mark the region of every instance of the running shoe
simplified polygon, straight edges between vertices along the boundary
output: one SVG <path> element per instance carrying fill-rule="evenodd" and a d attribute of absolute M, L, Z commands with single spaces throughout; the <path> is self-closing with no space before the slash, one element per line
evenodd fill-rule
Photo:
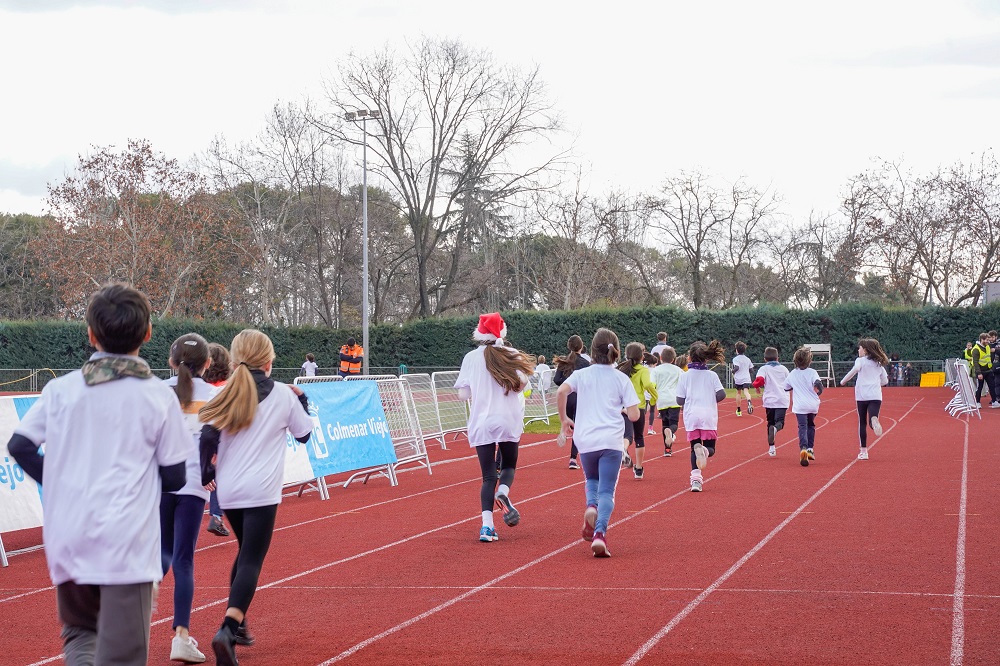
<path fill-rule="evenodd" d="M 517 509 L 512 504 L 507 496 L 500 493 L 496 493 L 495 500 L 497 507 L 501 509 L 504 522 L 509 527 L 516 526 L 519 522 L 520 517 Z"/>
<path fill-rule="evenodd" d="M 861 448 L 857 458 L 860 460 L 867 460 L 869 459 L 868 452 L 867 448 Z"/>
<path fill-rule="evenodd" d="M 753 407 L 752 403 L 748 400 L 747 405 L 747 413 L 752 415 L 753 411 Z"/>
<path fill-rule="evenodd" d="M 250 632 L 245 620 L 238 628 L 234 635 L 235 642 L 237 645 L 248 646 L 253 646 L 255 642 L 255 636 Z"/>
<path fill-rule="evenodd" d="M 878 417 L 874 415 L 871 419 L 871 424 L 873 432 L 877 436 L 881 436 L 883 433 L 883 429 Z"/>
<path fill-rule="evenodd" d="M 809 465 L 809 457 L 807 449 L 800 449 L 800 465 L 806 467 Z"/>
<path fill-rule="evenodd" d="M 633 472 L 635 480 L 642 480 L 644 475 L 644 468 L 640 467 L 633 467 Z"/>
<path fill-rule="evenodd" d="M 606 537 L 604 533 L 596 532 L 592 542 L 592 550 L 594 557 L 603 558 L 611 557 L 611 555 L 606 542 Z"/>
<path fill-rule="evenodd" d="M 768 455 L 771 457 L 776 457 L 776 448 L 774 445 L 770 445 L 768 451 Z"/>
<path fill-rule="evenodd" d="M 741 417 L 742 415 L 741 408 L 738 406 L 737 405 L 736 412 L 736 416 Z"/>
<path fill-rule="evenodd" d="M 691 480 L 691 492 L 702 492 L 703 481 L 701 479 L 693 478 Z"/>
<path fill-rule="evenodd" d="M 582 530 L 582 538 L 588 542 L 593 541 L 595 533 L 595 527 L 598 514 L 596 506 L 588 506 L 584 515 L 584 524 Z"/>
<path fill-rule="evenodd" d="M 647 430 L 647 434 L 650 435 L 655 435 L 655 429 L 651 427 Z"/>
<path fill-rule="evenodd" d="M 483 526 L 480 531 L 479 540 L 482 542 L 489 542 L 498 541 L 499 537 L 494 527 Z"/>
<path fill-rule="evenodd" d="M 230 536 L 230 532 L 226 527 L 221 517 L 211 516 L 206 530 L 211 533 L 221 537 L 226 537 Z"/>
<path fill-rule="evenodd" d="M 580 465 L 578 463 L 576 459 L 570 459 L 568 467 L 570 469 L 580 469 Z"/>
<path fill-rule="evenodd" d="M 665 447 L 664 457 L 671 457 L 672 455 L 672 447 L 668 445 L 668 446 Z"/>
<path fill-rule="evenodd" d="M 198 648 L 198 643 L 193 637 L 189 636 L 185 638 L 178 636 L 173 637 L 171 644 L 170 660 L 188 663 L 202 663 L 206 661 L 206 657 Z"/>
<path fill-rule="evenodd" d="M 808 459 L 813 462 L 815 459 L 813 448 L 807 448 L 806 450 L 808 455 Z"/>
<path fill-rule="evenodd" d="M 622 468 L 630 468 L 633 466 L 633 462 L 630 456 L 626 453 L 624 453 L 622 461 L 622 465 L 621 463 Z"/>
<path fill-rule="evenodd" d="M 708 458 L 708 450 L 700 442 L 693 445 L 694 451 L 696 458 L 696 465 L 699 470 L 704 470 L 707 464 Z"/>
<path fill-rule="evenodd" d="M 238 662 L 235 653 L 235 640 L 233 632 L 227 627 L 223 625 L 212 639 L 212 646 L 216 659 L 216 664 L 220 666 L 238 666 Z"/>

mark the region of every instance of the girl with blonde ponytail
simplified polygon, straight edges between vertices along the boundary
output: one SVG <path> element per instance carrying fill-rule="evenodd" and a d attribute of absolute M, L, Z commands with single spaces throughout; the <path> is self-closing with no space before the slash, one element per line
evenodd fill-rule
<path fill-rule="evenodd" d="M 223 390 L 200 410 L 200 420 L 206 424 L 201 433 L 201 455 L 204 484 L 215 491 L 217 478 L 219 503 L 229 519 L 239 545 L 232 572 L 228 606 L 222 626 L 213 638 L 212 645 L 218 665 L 236 666 L 235 644 L 243 637 L 242 643 L 246 645 L 245 615 L 255 592 L 261 567 L 269 547 L 281 493 L 287 430 L 300 442 L 307 442 L 313 430 L 306 396 L 297 386 L 278 383 L 269 377 L 275 355 L 272 341 L 261 331 L 246 328 L 233 339 L 230 351 L 234 370 Z"/>

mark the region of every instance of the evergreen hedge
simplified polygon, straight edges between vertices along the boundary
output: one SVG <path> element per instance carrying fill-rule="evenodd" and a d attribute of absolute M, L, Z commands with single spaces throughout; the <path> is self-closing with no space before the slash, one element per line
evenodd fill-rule
<path fill-rule="evenodd" d="M 1000 327 L 1000 307 L 958 308 L 930 306 L 922 308 L 890 308 L 867 304 L 841 304 L 822 310 L 800 311 L 771 306 L 713 311 L 692 311 L 668 307 L 563 311 L 521 311 L 504 313 L 511 343 L 526 352 L 548 356 L 565 353 L 567 337 L 578 333 L 588 345 L 593 332 L 602 325 L 617 332 L 623 344 L 634 340 L 653 345 L 657 331 L 667 331 L 670 342 L 681 354 L 692 341 L 718 339 L 727 345 L 727 357 L 732 357 L 732 344 L 741 339 L 748 344 L 750 358 L 760 360 L 765 346 L 776 346 L 785 360 L 803 343 L 831 343 L 834 361 L 852 361 L 859 337 L 877 337 L 888 353 L 898 353 L 903 360 L 938 359 L 961 355 L 966 341 L 973 341 L 980 332 Z M 471 335 L 478 317 L 419 320 L 402 325 L 376 325 L 370 329 L 370 365 L 379 367 L 416 366 L 458 367 L 464 354 L 474 347 Z M 84 322 L 46 321 L 0 322 L 0 368 L 79 367 L 91 353 Z M 315 354 L 320 367 L 336 367 L 340 347 L 351 336 L 362 342 L 361 330 L 308 327 L 287 328 L 260 326 L 274 341 L 277 367 L 299 367 L 308 351 Z M 165 367 L 170 343 L 182 334 L 193 331 L 227 346 L 243 325 L 218 321 L 156 320 L 153 326 L 153 338 L 140 352 L 155 367 Z"/>

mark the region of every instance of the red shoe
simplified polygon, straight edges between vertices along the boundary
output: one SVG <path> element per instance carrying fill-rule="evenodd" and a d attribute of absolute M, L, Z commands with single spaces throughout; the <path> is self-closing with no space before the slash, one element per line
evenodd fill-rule
<path fill-rule="evenodd" d="M 584 515 L 584 524 L 582 530 L 582 538 L 588 542 L 593 541 L 595 533 L 595 527 L 597 516 L 597 508 L 593 506 L 588 506 Z"/>

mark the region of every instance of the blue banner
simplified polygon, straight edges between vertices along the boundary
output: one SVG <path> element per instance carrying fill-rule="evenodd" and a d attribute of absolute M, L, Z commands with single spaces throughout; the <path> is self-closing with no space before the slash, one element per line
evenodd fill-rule
<path fill-rule="evenodd" d="M 300 386 L 309 398 L 309 410 L 314 423 L 312 436 L 306 446 L 315 477 L 385 465 L 398 462 L 376 382 L 372 381 L 344 381 L 312 383 Z"/>

